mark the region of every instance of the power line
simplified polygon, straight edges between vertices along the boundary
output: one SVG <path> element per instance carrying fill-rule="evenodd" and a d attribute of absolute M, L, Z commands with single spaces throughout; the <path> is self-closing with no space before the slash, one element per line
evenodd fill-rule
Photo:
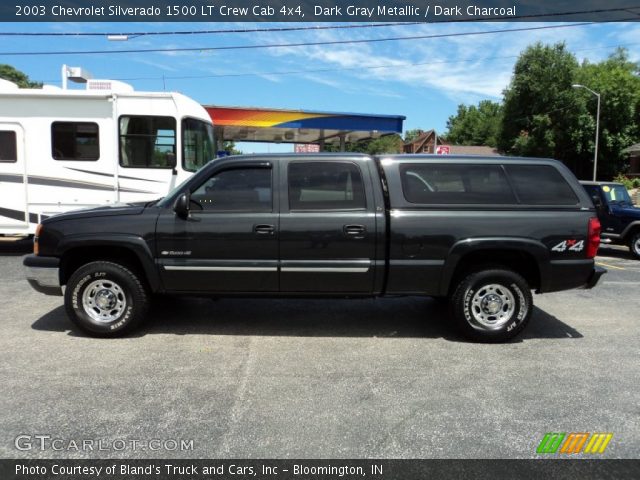
<path fill-rule="evenodd" d="M 38 36 L 63 37 L 86 36 L 102 36 L 120 35 L 130 37 L 135 37 L 165 35 L 189 35 L 266 32 L 280 32 L 314 30 L 369 28 L 423 24 L 427 22 L 393 22 L 391 23 L 379 23 L 339 25 L 325 25 L 290 27 L 278 27 L 243 29 L 186 30 L 178 31 L 118 32 L 0 32 L 0 36 Z M 640 4 L 636 6 L 560 12 L 527 14 L 508 17 L 508 21 L 519 20 L 529 20 L 565 16 L 605 13 L 624 12 L 630 13 L 636 16 L 640 14 L 632 10 L 640 8 Z M 475 17 L 456 20 L 454 23 L 491 21 L 496 20 L 505 20 L 505 17 L 495 17 Z"/>
<path fill-rule="evenodd" d="M 344 29 L 373 28 L 424 24 L 424 22 L 395 22 L 391 23 L 381 23 L 346 25 L 328 25 L 289 27 L 281 27 L 242 29 L 191 30 L 179 31 L 125 32 L 0 32 L 0 36 L 21 36 L 44 37 L 66 37 L 97 36 L 101 37 L 118 35 L 122 36 L 133 37 L 172 35 L 190 35 L 213 34 L 242 33 L 273 32 L 306 31 Z"/>
<path fill-rule="evenodd" d="M 170 80 L 197 79 L 233 77 L 254 76 L 283 75 L 289 75 L 311 73 L 322 73 L 340 71 L 367 70 L 430 65 L 453 64 L 476 62 L 480 61 L 512 59 L 520 57 L 517 55 L 510 55 L 508 56 L 503 56 L 485 57 L 476 59 L 456 60 L 435 61 L 408 63 L 403 63 L 367 66 L 313 69 L 282 71 L 260 72 L 250 72 L 198 75 L 147 77 L 119 78 L 113 79 L 124 81 L 159 80 L 163 79 Z M 631 43 L 578 49 L 572 50 L 576 52 L 640 45 L 640 41 Z"/>
<path fill-rule="evenodd" d="M 376 43 L 385 42 L 467 36 L 475 36 L 492 34 L 529 31 L 576 27 L 596 24 L 596 21 L 568 24 L 493 30 L 474 32 L 464 32 L 440 34 L 404 36 L 373 39 L 341 40 L 309 42 L 265 44 L 261 45 L 246 45 L 203 47 L 161 48 L 137 49 L 111 50 L 60 51 L 52 51 L 0 52 L 0 55 L 9 56 L 42 56 L 65 55 L 88 55 L 134 53 L 196 52 L 234 50 L 247 50 L 277 48 L 286 48 L 308 46 L 354 44 Z"/>
<path fill-rule="evenodd" d="M 389 64 L 367 66 L 325 68 L 281 71 L 253 72 L 225 73 L 221 74 L 189 75 L 170 76 L 172 75 L 137 77 L 124 77 L 113 78 L 113 80 L 128 81 L 173 80 L 190 80 L 216 78 L 241 77 L 254 76 L 269 76 L 305 74 L 312 73 L 321 73 L 345 71 L 382 69 L 430 65 L 455 64 L 490 61 L 491 60 L 508 60 L 518 58 L 520 55 L 510 55 L 458 60 L 433 61 Z M 574 49 L 575 52 L 610 49 L 640 45 L 640 41 L 631 43 Z M 48 82 L 59 82 L 58 78 L 48 80 L 39 80 L 45 83 Z"/>

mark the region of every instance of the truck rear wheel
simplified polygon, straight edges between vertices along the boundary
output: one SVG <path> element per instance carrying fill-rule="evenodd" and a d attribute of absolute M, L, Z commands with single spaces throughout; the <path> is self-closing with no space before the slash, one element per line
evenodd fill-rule
<path fill-rule="evenodd" d="M 532 295 L 528 284 L 520 275 L 510 270 L 492 268 L 474 272 L 466 276 L 457 286 L 451 298 L 451 310 L 453 319 L 461 333 L 471 340 L 485 342 L 501 342 L 509 340 L 517 335 L 523 330 L 530 319 L 533 309 Z"/>
<path fill-rule="evenodd" d="M 640 259 L 640 231 L 636 231 L 633 235 L 631 235 L 629 246 L 631 252 L 635 257 L 636 259 Z"/>
<path fill-rule="evenodd" d="M 87 264 L 79 268 L 69 279 L 65 293 L 65 305 L 68 316 L 80 329 L 93 336 L 114 337 L 123 335 L 134 329 L 144 318 L 148 309 L 148 292 L 138 275 L 125 266 L 115 263 L 103 261 L 95 261 Z"/>

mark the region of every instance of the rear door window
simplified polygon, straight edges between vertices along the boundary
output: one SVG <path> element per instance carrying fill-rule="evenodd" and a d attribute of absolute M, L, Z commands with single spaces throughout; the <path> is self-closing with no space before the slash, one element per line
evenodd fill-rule
<path fill-rule="evenodd" d="M 364 186 L 360 170 L 356 164 L 348 162 L 324 162 L 293 162 L 289 165 L 288 174 L 289 189 L 288 193 L 290 210 L 313 210 L 366 209 L 366 204 Z"/>
<path fill-rule="evenodd" d="M 558 171 L 554 167 L 546 165 L 506 165 L 505 167 L 511 181 L 521 203 L 527 205 L 554 205 L 561 206 L 576 205 L 578 202 L 578 198 L 571 187 Z"/>

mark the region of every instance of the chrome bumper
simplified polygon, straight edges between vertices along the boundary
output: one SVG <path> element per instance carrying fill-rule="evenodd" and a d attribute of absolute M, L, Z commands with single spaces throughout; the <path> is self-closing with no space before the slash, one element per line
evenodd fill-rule
<path fill-rule="evenodd" d="M 29 255 L 24 258 L 23 263 L 25 270 L 25 275 L 28 282 L 35 291 L 49 295 L 61 296 L 63 294 L 59 279 L 59 261 L 57 258 L 45 257 L 40 257 L 33 255 Z"/>

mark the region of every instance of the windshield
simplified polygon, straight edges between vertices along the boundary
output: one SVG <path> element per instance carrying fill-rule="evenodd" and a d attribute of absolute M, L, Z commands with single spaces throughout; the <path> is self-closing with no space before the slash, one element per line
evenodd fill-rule
<path fill-rule="evenodd" d="M 603 185 L 602 189 L 606 197 L 608 203 L 624 203 L 633 204 L 627 190 L 623 185 L 611 184 L 613 185 Z"/>
<path fill-rule="evenodd" d="M 187 118 L 182 121 L 183 133 L 183 168 L 188 171 L 195 172 L 205 164 L 215 157 L 213 126 L 209 123 L 199 120 L 191 118 Z"/>

